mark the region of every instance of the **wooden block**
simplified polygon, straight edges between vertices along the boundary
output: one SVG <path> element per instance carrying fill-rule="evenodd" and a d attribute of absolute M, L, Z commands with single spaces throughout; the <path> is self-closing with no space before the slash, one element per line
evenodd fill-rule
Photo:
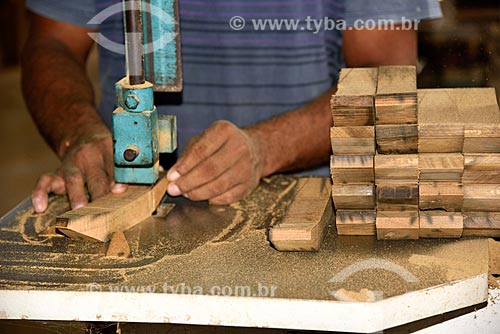
<path fill-rule="evenodd" d="M 330 131 L 332 150 L 334 155 L 375 155 L 375 131 L 373 126 L 357 126 L 355 127 L 332 127 Z"/>
<path fill-rule="evenodd" d="M 419 187 L 419 208 L 423 210 L 440 209 L 448 211 L 461 211 L 462 209 L 464 194 L 464 190 L 463 185 L 457 182 L 453 183 L 437 182 L 420 182 Z"/>
<path fill-rule="evenodd" d="M 481 153 L 499 152 L 500 146 L 500 125 L 500 113 L 494 88 L 457 88 L 455 89 L 424 89 L 418 91 L 418 114 L 420 134 L 419 152 L 450 152 Z M 463 127 L 463 144 L 459 151 L 460 141 L 460 132 Z M 436 147 L 432 147 L 433 138 L 437 138 Z M 430 133 L 428 127 L 433 127 Z"/>
<path fill-rule="evenodd" d="M 379 211 L 377 214 L 376 223 L 377 235 L 377 239 L 381 240 L 386 239 L 418 239 L 419 235 L 419 224 L 418 211 L 403 211 L 399 212 Z"/>
<path fill-rule="evenodd" d="M 415 66 L 379 66 L 377 90 L 375 97 L 375 125 L 406 124 L 417 124 L 417 95 L 416 72 Z"/>
<path fill-rule="evenodd" d="M 464 187 L 464 192 L 463 211 L 468 212 L 466 211 L 474 212 L 481 211 L 496 212 L 500 211 L 500 184 L 481 184 L 477 185 L 465 184 Z"/>
<path fill-rule="evenodd" d="M 130 247 L 123 232 L 120 231 L 113 233 L 110 243 L 106 252 L 106 257 L 117 257 L 128 258 L 131 256 L 131 252 Z"/>
<path fill-rule="evenodd" d="M 462 183 L 467 184 L 489 184 L 500 183 L 500 154 L 465 154 L 465 166 L 462 179 Z"/>
<path fill-rule="evenodd" d="M 467 213 L 464 213 L 464 228 L 462 236 L 465 237 L 483 237 L 500 238 L 500 212 L 471 212 Z"/>
<path fill-rule="evenodd" d="M 336 210 L 371 210 L 375 209 L 375 203 L 374 184 L 333 184 L 332 189 L 332 196 L 335 208 Z"/>
<path fill-rule="evenodd" d="M 459 153 L 438 154 L 436 153 L 423 153 L 419 155 L 419 181 L 450 181 L 459 182 L 461 181 L 464 168 L 464 156 Z"/>
<path fill-rule="evenodd" d="M 376 235 L 375 221 L 376 219 L 376 211 L 354 211 L 338 210 L 336 217 L 336 223 L 337 231 L 338 235 Z"/>
<path fill-rule="evenodd" d="M 419 202 L 418 185 L 416 184 L 404 184 L 400 185 L 388 184 L 376 184 L 376 193 L 377 209 L 380 211 L 403 211 L 407 210 L 414 211 L 418 209 Z"/>
<path fill-rule="evenodd" d="M 373 156 L 331 156 L 331 173 L 333 184 L 342 183 L 374 183 L 374 177 Z"/>
<path fill-rule="evenodd" d="M 438 210 L 436 211 L 420 211 L 419 216 L 420 225 L 419 234 L 419 238 L 460 238 L 462 234 L 464 222 L 462 213 L 450 213 Z"/>
<path fill-rule="evenodd" d="M 500 125 L 472 124 L 466 124 L 464 132 L 464 142 L 463 153 L 500 153 Z"/>
<path fill-rule="evenodd" d="M 375 182 L 378 184 L 418 184 L 418 155 L 414 155 L 376 155 L 374 159 L 375 173 Z"/>
<path fill-rule="evenodd" d="M 57 230 L 69 237 L 102 242 L 108 241 L 114 232 L 124 231 L 148 218 L 155 211 L 167 189 L 168 182 L 164 173 L 154 186 L 139 186 L 129 185 L 128 190 L 122 194 L 110 194 L 94 201 L 84 207 L 70 211 L 56 218 Z"/>
<path fill-rule="evenodd" d="M 334 126 L 365 126 L 374 124 L 374 95 L 376 91 L 377 84 L 378 68 L 347 68 L 341 70 L 337 87 L 337 91 L 332 97 L 331 102 L 333 121 Z"/>
<path fill-rule="evenodd" d="M 384 154 L 410 154 L 418 152 L 418 125 L 376 125 L 376 136 L 377 152 Z"/>
<path fill-rule="evenodd" d="M 334 220 L 334 215 L 331 197 L 331 186 L 330 181 L 326 178 L 300 178 L 297 187 L 297 192 L 282 222 L 270 229 L 269 236 L 271 242 L 279 251 L 314 251 L 319 250 L 328 224 Z"/>
<path fill-rule="evenodd" d="M 445 125 L 437 124 L 418 124 L 418 153 L 449 153 L 462 152 L 464 139 L 464 128 L 463 124 L 449 124 Z"/>

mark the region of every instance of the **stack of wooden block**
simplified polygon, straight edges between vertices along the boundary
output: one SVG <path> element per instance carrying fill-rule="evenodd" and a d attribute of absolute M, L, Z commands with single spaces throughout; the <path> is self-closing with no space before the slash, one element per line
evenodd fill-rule
<path fill-rule="evenodd" d="M 331 159 L 332 195 L 337 214 L 337 229 L 339 234 L 360 235 L 376 235 L 380 239 L 413 239 L 431 237 L 500 236 L 500 114 L 494 89 L 485 88 L 416 90 L 416 67 L 406 66 L 388 66 L 379 68 L 343 69 L 340 75 L 338 92 L 332 97 L 333 126 L 331 130 L 331 140 L 333 155 Z"/>
<path fill-rule="evenodd" d="M 337 213 L 337 222 L 349 222 L 352 233 L 360 235 L 370 235 L 375 233 L 375 186 L 374 159 L 376 151 L 374 122 L 375 118 L 374 97 L 377 88 L 378 68 L 354 68 L 352 69 L 343 69 L 340 74 L 337 93 L 332 97 L 333 126 L 330 133 L 333 154 L 331 158 L 332 196 Z"/>

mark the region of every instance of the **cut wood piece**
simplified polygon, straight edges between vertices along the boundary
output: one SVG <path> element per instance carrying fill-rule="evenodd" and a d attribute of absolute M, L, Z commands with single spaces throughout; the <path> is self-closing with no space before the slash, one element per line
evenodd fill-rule
<path fill-rule="evenodd" d="M 419 155 L 419 181 L 451 181 L 460 182 L 461 180 L 464 169 L 464 156 L 459 153 L 438 154 L 436 153 L 423 153 Z"/>
<path fill-rule="evenodd" d="M 418 153 L 455 153 L 462 152 L 464 139 L 464 128 L 463 124 L 448 124 L 444 125 L 438 124 L 418 124 Z"/>
<path fill-rule="evenodd" d="M 420 211 L 419 216 L 420 225 L 419 236 L 421 238 L 460 238 L 462 234 L 464 222 L 462 213 L 450 213 L 443 211 L 436 210 L 432 211 Z"/>
<path fill-rule="evenodd" d="M 333 184 L 342 183 L 373 183 L 374 179 L 373 156 L 331 156 L 331 173 Z"/>
<path fill-rule="evenodd" d="M 465 154 L 465 166 L 462 181 L 465 184 L 488 184 L 500 183 L 500 154 Z"/>
<path fill-rule="evenodd" d="M 434 133 L 438 139 L 456 139 L 455 144 L 459 142 L 457 135 L 460 127 L 464 128 L 463 148 L 453 152 L 476 153 L 482 153 L 499 152 L 500 146 L 500 125 L 500 113 L 494 88 L 459 88 L 455 89 L 424 89 L 418 91 L 418 100 L 419 126 L 421 130 L 420 140 L 424 139 L 428 142 L 424 145 L 420 144 L 420 152 L 429 152 L 424 148 L 429 148 L 433 138 L 422 134 L 422 129 L 432 125 L 435 129 Z M 453 134 L 453 136 L 446 137 L 446 134 Z"/>
<path fill-rule="evenodd" d="M 464 213 L 464 228 L 462 236 L 465 237 L 483 237 L 500 238 L 500 212 L 471 212 L 467 213 Z"/>
<path fill-rule="evenodd" d="M 457 182 L 453 183 L 437 182 L 420 182 L 419 187 L 419 208 L 422 210 L 440 209 L 448 211 L 461 211 L 462 209 L 464 194 L 463 185 Z"/>
<path fill-rule="evenodd" d="M 112 234 L 111 240 L 106 253 L 106 257 L 117 257 L 128 258 L 131 256 L 131 252 L 130 247 L 123 232 L 122 231 L 118 231 Z"/>
<path fill-rule="evenodd" d="M 168 184 L 165 174 L 162 174 L 156 184 L 152 186 L 139 186 L 129 185 L 127 191 L 122 194 L 110 194 L 94 201 L 84 207 L 70 211 L 56 218 L 57 229 L 68 237 L 77 238 L 93 241 L 99 241 L 104 242 L 108 241 L 114 232 L 124 231 L 146 219 L 155 211 L 166 191 Z"/>
<path fill-rule="evenodd" d="M 500 153 L 500 125 L 471 124 L 466 124 L 464 132 L 464 142 L 463 153 Z"/>
<path fill-rule="evenodd" d="M 298 180 L 297 192 L 282 222 L 270 229 L 269 236 L 271 242 L 279 251 L 314 251 L 319 250 L 323 238 L 328 224 L 334 220 L 334 214 L 331 197 L 331 185 L 329 180 L 325 178 L 303 178 Z"/>
<path fill-rule="evenodd" d="M 376 217 L 376 211 L 354 211 L 338 210 L 336 216 L 336 226 L 338 235 L 376 235 L 376 229 L 375 225 Z"/>
<path fill-rule="evenodd" d="M 376 125 L 376 136 L 377 152 L 384 154 L 410 154 L 418 152 L 418 125 Z"/>
<path fill-rule="evenodd" d="M 374 97 L 377 85 L 378 68 L 345 68 L 340 71 L 339 81 L 337 87 L 337 92 L 332 96 L 331 103 L 332 113 L 334 126 L 362 126 L 374 124 Z"/>
<path fill-rule="evenodd" d="M 481 211 L 496 212 L 500 211 L 500 184 L 483 184 L 477 185 L 466 184 L 464 187 L 464 192 L 463 211 L 468 212 L 466 211 L 474 212 Z"/>
<path fill-rule="evenodd" d="M 376 193 L 377 209 L 380 211 L 403 211 L 407 210 L 414 211 L 418 209 L 419 202 L 418 185 L 416 184 L 403 184 L 399 185 L 389 184 L 376 184 Z"/>
<path fill-rule="evenodd" d="M 418 211 L 403 211 L 399 212 L 379 211 L 377 214 L 376 223 L 377 235 L 377 239 L 381 240 L 386 239 L 418 239 L 419 235 L 419 224 Z"/>
<path fill-rule="evenodd" d="M 376 125 L 403 124 L 417 124 L 417 95 L 416 70 L 416 66 L 379 66 L 377 90 L 375 97 L 375 113 Z"/>
<path fill-rule="evenodd" d="M 375 175 L 375 182 L 378 184 L 418 184 L 418 155 L 414 155 L 376 155 L 374 159 Z"/>
<path fill-rule="evenodd" d="M 332 127 L 330 131 L 332 150 L 334 155 L 375 155 L 375 131 L 373 126 L 357 126 L 355 127 Z"/>
<path fill-rule="evenodd" d="M 335 208 L 338 210 L 371 210 L 375 209 L 375 204 L 374 183 L 369 184 L 333 184 L 332 189 L 332 196 Z"/>

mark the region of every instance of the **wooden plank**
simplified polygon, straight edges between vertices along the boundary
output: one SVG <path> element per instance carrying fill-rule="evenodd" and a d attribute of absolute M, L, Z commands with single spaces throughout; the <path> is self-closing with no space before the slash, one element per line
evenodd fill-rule
<path fill-rule="evenodd" d="M 330 164 L 332 180 L 334 184 L 341 183 L 374 183 L 374 177 L 373 156 L 331 156 L 331 164 Z"/>
<path fill-rule="evenodd" d="M 440 124 L 418 124 L 418 153 L 451 153 L 462 152 L 464 139 L 464 128 L 463 124 L 448 124 L 444 126 Z"/>
<path fill-rule="evenodd" d="M 457 88 L 455 89 L 424 89 L 418 91 L 418 114 L 420 133 L 420 141 L 419 148 L 420 152 L 449 152 L 484 153 L 499 152 L 500 146 L 500 113 L 494 88 Z M 438 149 L 441 151 L 432 148 L 432 138 L 438 138 L 438 147 L 442 147 L 445 139 L 449 141 L 448 150 Z M 458 147 L 460 140 L 459 135 L 463 126 L 463 146 L 459 151 Z M 424 131 L 429 125 L 433 127 L 431 133 Z"/>
<path fill-rule="evenodd" d="M 464 187 L 464 192 L 463 211 L 468 212 L 466 211 L 474 212 L 481 211 L 496 212 L 500 211 L 500 184 L 481 184 L 477 185 L 465 184 Z"/>
<path fill-rule="evenodd" d="M 376 217 L 376 211 L 356 211 L 338 210 L 336 216 L 336 226 L 338 235 L 355 235 L 359 236 L 364 235 L 376 235 L 376 229 L 375 225 Z"/>
<path fill-rule="evenodd" d="M 419 182 L 419 208 L 422 210 L 440 209 L 448 211 L 461 211 L 463 206 L 464 190 L 462 184 L 456 182 L 452 183 L 440 182 Z"/>
<path fill-rule="evenodd" d="M 330 128 L 330 133 L 332 149 L 334 155 L 375 155 L 375 131 L 373 126 L 334 127 Z"/>
<path fill-rule="evenodd" d="M 375 125 L 381 125 L 406 124 L 417 124 L 417 95 L 416 70 L 416 66 L 379 66 L 377 90 L 375 97 Z"/>
<path fill-rule="evenodd" d="M 410 154 L 418 152 L 418 125 L 376 125 L 376 136 L 377 152 L 384 154 Z"/>
<path fill-rule="evenodd" d="M 272 227 L 269 233 L 269 239 L 276 249 L 283 251 L 316 251 L 320 248 L 327 226 L 334 218 L 334 214 L 331 197 L 331 185 L 329 180 L 325 178 L 303 178 L 298 181 L 298 190 L 282 222 L 278 225 Z"/>
<path fill-rule="evenodd" d="M 464 228 L 462 236 L 465 237 L 483 237 L 500 238 L 500 212 L 471 212 L 467 213 L 464 213 Z"/>
<path fill-rule="evenodd" d="M 376 155 L 374 159 L 375 173 L 375 182 L 378 184 L 418 184 L 418 155 L 414 154 L 415 155 Z"/>
<path fill-rule="evenodd" d="M 465 154 L 465 164 L 462 183 L 467 184 L 489 184 L 500 183 L 500 154 Z"/>
<path fill-rule="evenodd" d="M 419 156 L 419 181 L 450 181 L 459 182 L 461 181 L 464 168 L 464 156 L 459 153 L 438 154 L 436 153 L 421 153 Z"/>
<path fill-rule="evenodd" d="M 403 239 L 418 239 L 419 235 L 419 218 L 418 211 L 403 211 L 399 212 L 383 211 L 379 211 L 377 214 L 376 223 L 377 235 L 377 239 L 381 240 L 386 239 L 394 240 Z"/>
<path fill-rule="evenodd" d="M 472 124 L 466 124 L 464 132 L 464 142 L 463 153 L 496 153 L 500 152 L 500 125 Z"/>
<path fill-rule="evenodd" d="M 418 209 L 419 202 L 418 185 L 416 184 L 403 184 L 399 185 L 391 184 L 376 184 L 376 193 L 377 209 L 380 211 L 403 211 L 407 210 L 414 211 Z"/>
<path fill-rule="evenodd" d="M 155 211 L 167 189 L 168 183 L 165 174 L 162 174 L 158 182 L 152 186 L 139 186 L 129 185 L 128 190 L 122 194 L 110 194 L 105 196 L 90 203 L 86 206 L 75 210 L 70 211 L 56 218 L 57 229 L 66 236 L 88 240 L 105 242 L 109 240 L 112 234 L 119 231 L 124 231 L 148 218 Z"/>
<path fill-rule="evenodd" d="M 419 234 L 419 238 L 461 238 L 464 224 L 462 213 L 450 213 L 443 211 L 436 210 L 434 211 L 420 211 L 419 216 L 420 225 Z"/>
<path fill-rule="evenodd" d="M 378 71 L 378 68 L 345 68 L 340 71 L 339 81 L 337 87 L 337 91 L 332 97 L 331 102 L 331 106 L 334 126 L 362 126 L 374 124 L 374 95 L 376 91 Z"/>
<path fill-rule="evenodd" d="M 336 210 L 371 210 L 375 209 L 375 202 L 374 183 L 370 184 L 333 184 L 332 189 L 332 196 L 335 208 Z"/>

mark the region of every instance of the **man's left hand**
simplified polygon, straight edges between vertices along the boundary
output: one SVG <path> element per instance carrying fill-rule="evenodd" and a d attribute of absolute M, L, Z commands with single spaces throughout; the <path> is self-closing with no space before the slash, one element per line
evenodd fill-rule
<path fill-rule="evenodd" d="M 228 121 L 218 121 L 196 138 L 192 144 L 188 146 L 175 165 L 169 170 L 167 177 L 170 182 L 168 189 L 169 195 L 174 196 L 182 195 L 194 201 L 209 200 L 210 204 L 222 205 L 229 204 L 244 198 L 257 186 L 262 175 L 263 167 L 262 151 L 255 133 L 249 130 L 241 129 Z"/>

